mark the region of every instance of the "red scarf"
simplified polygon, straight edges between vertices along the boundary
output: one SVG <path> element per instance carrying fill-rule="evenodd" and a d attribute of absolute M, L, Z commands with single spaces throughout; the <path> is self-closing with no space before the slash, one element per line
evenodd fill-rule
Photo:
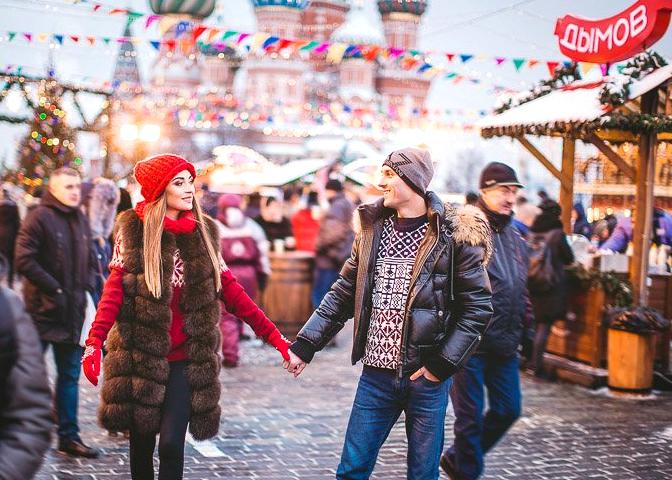
<path fill-rule="evenodd" d="M 177 220 L 175 220 L 168 217 L 164 217 L 164 230 L 176 234 L 182 234 L 191 233 L 195 231 L 197 224 L 192 211 L 181 212 Z M 134 209 L 140 219 L 144 221 L 144 209 L 146 204 L 145 201 L 138 203 Z"/>

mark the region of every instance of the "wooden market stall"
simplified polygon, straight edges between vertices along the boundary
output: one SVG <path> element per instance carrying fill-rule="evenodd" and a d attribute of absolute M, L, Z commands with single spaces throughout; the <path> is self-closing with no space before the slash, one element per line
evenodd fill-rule
<path fill-rule="evenodd" d="M 574 197 L 575 167 L 575 146 L 577 140 L 592 145 L 628 179 L 634 183 L 633 221 L 633 248 L 628 277 L 632 284 L 635 304 L 656 306 L 668 316 L 672 316 L 672 275 L 659 275 L 653 281 L 648 274 L 648 262 L 652 225 L 651 214 L 654 204 L 654 182 L 656 171 L 656 148 L 662 142 L 672 142 L 672 101 L 671 96 L 672 66 L 661 66 L 654 60 L 647 63 L 646 56 L 638 62 L 646 67 L 635 77 L 618 76 L 597 81 L 575 80 L 560 70 L 550 83 L 554 87 L 541 92 L 532 92 L 516 105 L 485 118 L 480 123 L 482 137 L 488 138 L 508 136 L 518 142 L 536 158 L 560 183 L 560 201 L 565 231 L 570 232 L 570 218 Z M 595 287 L 574 296 L 571 301 L 569 318 L 556 323 L 549 340 L 547 361 L 566 372 L 568 378 L 587 385 L 596 386 L 605 381 L 606 331 L 602 325 L 603 309 L 608 300 L 601 288 Z M 560 169 L 536 146 L 532 136 L 557 138 L 562 141 L 562 159 Z M 669 368 L 670 333 L 665 331 L 658 339 L 658 356 L 664 371 Z M 636 145 L 638 154 L 629 163 L 614 148 L 625 143 Z M 620 97 L 613 94 L 613 86 L 626 85 Z"/>

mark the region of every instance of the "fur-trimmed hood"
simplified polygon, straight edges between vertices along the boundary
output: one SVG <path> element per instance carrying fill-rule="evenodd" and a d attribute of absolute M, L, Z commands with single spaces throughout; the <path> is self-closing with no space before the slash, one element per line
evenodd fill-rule
<path fill-rule="evenodd" d="M 120 191 L 113 181 L 105 178 L 100 177 L 95 179 L 88 196 L 87 207 L 87 214 L 93 238 L 108 238 L 111 234 L 114 223 L 118 205 L 120 200 Z"/>
<path fill-rule="evenodd" d="M 428 191 L 425 197 L 428 209 L 429 218 L 438 218 L 447 231 L 453 238 L 456 244 L 463 244 L 475 246 L 482 246 L 484 250 L 483 262 L 487 265 L 493 253 L 492 234 L 486 217 L 482 211 L 476 207 L 467 205 L 456 208 L 442 201 L 434 192 Z M 371 224 L 380 218 L 394 214 L 394 210 L 383 206 L 383 198 L 371 203 L 362 205 L 353 213 L 353 227 L 356 234 L 362 230 L 362 223 Z M 429 223 L 434 229 L 435 222 Z"/>

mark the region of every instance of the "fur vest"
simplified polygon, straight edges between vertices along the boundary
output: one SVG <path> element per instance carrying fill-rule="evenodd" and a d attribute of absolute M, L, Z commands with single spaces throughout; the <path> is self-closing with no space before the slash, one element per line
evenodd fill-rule
<path fill-rule="evenodd" d="M 104 378 L 98 415 L 102 427 L 112 431 L 134 430 L 141 434 L 158 434 L 169 371 L 169 364 L 166 357 L 170 349 L 171 302 L 172 288 L 169 281 L 174 269 L 174 255 L 177 249 L 184 263 L 185 284 L 180 303 L 187 340 L 188 365 L 186 370 L 191 392 L 191 411 L 189 431 L 198 441 L 217 435 L 221 413 L 219 402 L 221 390 L 219 379 L 220 364 L 218 354 L 220 343 L 218 324 L 220 313 L 219 301 L 213 278 L 213 269 L 199 230 L 192 233 L 177 235 L 164 231 L 161 242 L 163 269 L 163 290 L 161 298 L 157 299 L 150 294 L 144 280 L 142 251 L 143 239 L 143 224 L 134 210 L 129 210 L 119 215 L 117 227 L 122 234 L 125 270 L 123 277 L 124 298 L 118 319 L 111 330 L 106 343 L 108 353 L 104 361 Z M 214 245 L 219 245 L 216 225 L 210 218 L 206 218 L 207 229 Z"/>

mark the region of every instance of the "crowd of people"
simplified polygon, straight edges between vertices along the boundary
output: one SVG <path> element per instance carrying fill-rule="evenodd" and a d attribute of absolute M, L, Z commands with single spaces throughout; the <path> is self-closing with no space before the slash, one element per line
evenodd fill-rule
<path fill-rule="evenodd" d="M 78 171 L 65 167 L 52 172 L 41 200 L 28 208 L 14 202 L 9 188 L 4 188 L 0 200 L 0 236 L 1 274 L 5 284 L 0 297 L 0 478 L 29 479 L 37 470 L 50 439 L 51 424 L 57 423 L 58 451 L 75 457 L 96 458 L 101 452 L 85 443 L 79 434 L 78 405 L 80 370 L 94 386 L 103 377 L 97 420 L 112 434 L 123 432 L 129 440 L 131 478 L 154 479 L 153 454 L 158 436 L 159 479 L 182 479 L 186 431 L 199 441 L 217 435 L 221 419 L 219 369 L 238 367 L 245 324 L 280 353 L 285 370 L 298 377 L 318 352 L 330 344 L 349 319 L 355 320 L 352 362 L 363 365 L 336 475 L 340 479 L 370 478 L 380 449 L 402 411 L 406 414 L 409 478 L 438 478 L 440 468 L 453 479 L 476 479 L 483 473 L 486 455 L 522 414 L 521 367 L 545 379 L 543 356 L 553 322 L 566 316 L 568 289 L 565 268 L 575 260 L 563 228 L 560 205 L 544 194 L 536 206 L 522 195 L 524 187 L 511 166 L 493 161 L 481 171 L 478 193 L 467 194 L 465 206 L 446 204 L 428 188 L 435 171 L 428 151 L 408 148 L 392 152 L 382 163 L 378 185 L 382 198 L 363 205 L 339 177 L 329 178 L 322 187 L 284 194 L 244 196 L 197 191 L 195 166 L 182 157 L 164 153 L 139 162 L 133 172 L 144 200 L 133 206 L 129 193 L 104 177 L 83 183 Z M 255 303 L 273 275 L 268 255 L 294 249 L 314 253 L 313 313 L 291 344 Z M 572 211 L 572 231 L 593 241 L 596 249 L 624 251 L 633 229 L 629 218 L 606 218 L 590 224 L 580 203 Z M 672 216 L 655 209 L 653 242 L 672 245 Z M 454 443 L 444 450 L 445 411 L 450 400 L 455 410 Z M 56 367 L 55 392 L 49 391 L 43 358 L 51 350 Z M 23 302 L 12 288 L 21 277 Z"/>

